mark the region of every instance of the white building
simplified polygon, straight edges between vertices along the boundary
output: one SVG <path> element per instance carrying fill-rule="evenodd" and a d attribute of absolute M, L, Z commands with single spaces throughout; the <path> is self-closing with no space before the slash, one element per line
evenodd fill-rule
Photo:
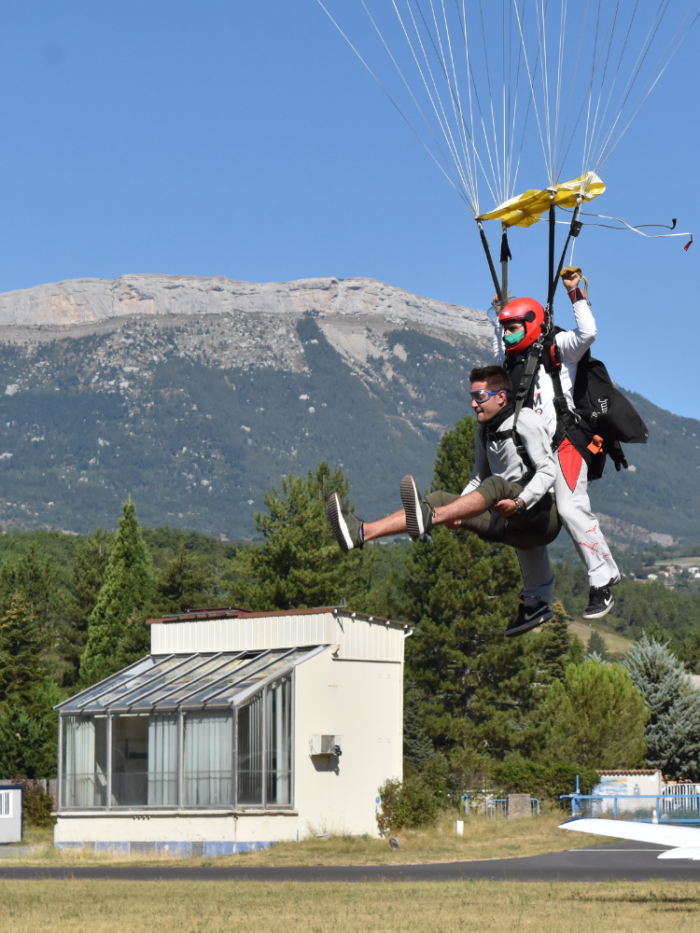
<path fill-rule="evenodd" d="M 234 853 L 323 832 L 377 835 L 376 806 L 379 786 L 388 778 L 402 777 L 402 737 L 404 640 L 412 631 L 405 625 L 335 607 L 254 614 L 243 610 L 215 610 L 150 620 L 152 654 L 59 705 L 59 800 L 54 840 L 58 846 L 84 846 L 128 852 L 149 850 L 210 855 Z"/>

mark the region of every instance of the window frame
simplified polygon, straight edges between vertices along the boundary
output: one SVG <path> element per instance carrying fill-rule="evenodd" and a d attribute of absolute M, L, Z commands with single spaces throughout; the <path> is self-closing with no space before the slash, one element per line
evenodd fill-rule
<path fill-rule="evenodd" d="M 97 714 L 98 718 L 106 717 L 107 769 L 107 802 L 105 806 L 75 807 L 63 805 L 65 760 L 64 749 L 64 734 L 69 725 L 63 718 L 80 716 L 96 718 L 94 713 L 59 712 L 58 733 L 59 766 L 58 771 L 58 813 L 81 812 L 88 810 L 94 812 L 164 812 L 219 810 L 223 812 L 238 810 L 259 812 L 266 811 L 289 811 L 295 808 L 296 775 L 295 758 L 296 734 L 296 666 L 284 671 L 277 671 L 260 682 L 244 690 L 241 695 L 226 705 L 189 710 L 180 706 L 175 711 L 178 717 L 177 738 L 177 803 L 170 805 L 129 805 L 121 806 L 112 804 L 113 774 L 113 755 L 114 717 L 121 715 L 135 715 L 108 710 L 103 714 Z M 184 804 L 184 760 L 185 718 L 188 712 L 194 713 L 219 712 L 226 710 L 232 717 L 232 802 L 225 804 Z M 268 803 L 267 796 L 268 761 L 267 736 L 268 698 L 271 685 L 282 678 L 288 678 L 290 683 L 290 803 Z M 238 718 L 240 706 L 262 692 L 262 803 L 239 805 L 238 766 Z M 149 715 L 158 715 L 159 711 L 153 710 Z"/>

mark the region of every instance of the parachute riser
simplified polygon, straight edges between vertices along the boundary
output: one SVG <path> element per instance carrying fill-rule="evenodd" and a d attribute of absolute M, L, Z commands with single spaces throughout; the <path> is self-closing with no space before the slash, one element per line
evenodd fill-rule
<path fill-rule="evenodd" d="M 508 263 L 512 256 L 509 246 L 507 231 L 507 226 L 504 222 L 502 225 L 502 235 L 500 255 L 501 269 L 501 290 L 504 304 L 509 301 L 508 278 Z"/>
<path fill-rule="evenodd" d="M 486 256 L 496 293 L 497 298 L 499 305 L 503 305 L 503 295 L 494 264 L 484 229 L 481 221 L 477 219 L 477 223 L 483 248 Z"/>
<path fill-rule="evenodd" d="M 580 233 L 582 228 L 582 224 L 578 219 L 583 198 L 579 196 L 561 256 L 556 274 L 551 281 L 548 299 L 548 305 L 552 302 L 561 272 L 563 268 L 567 251 L 572 238 L 577 238 Z"/>

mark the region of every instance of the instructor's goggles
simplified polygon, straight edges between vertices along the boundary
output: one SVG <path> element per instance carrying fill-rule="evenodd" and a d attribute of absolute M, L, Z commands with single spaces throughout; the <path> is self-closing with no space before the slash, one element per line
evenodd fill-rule
<path fill-rule="evenodd" d="M 487 402 L 492 396 L 497 395 L 501 392 L 505 392 L 508 396 L 508 391 L 504 389 L 494 390 L 495 391 L 483 390 L 478 390 L 470 391 L 471 398 L 479 404 Z"/>

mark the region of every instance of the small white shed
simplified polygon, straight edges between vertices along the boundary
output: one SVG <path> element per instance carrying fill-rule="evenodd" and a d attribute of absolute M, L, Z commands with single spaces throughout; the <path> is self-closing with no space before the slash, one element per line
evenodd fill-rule
<path fill-rule="evenodd" d="M 265 847 L 276 841 L 300 839 L 314 833 L 377 834 L 376 801 L 379 787 L 387 778 L 402 777 L 402 743 L 404 638 L 412 632 L 406 625 L 334 607 L 257 614 L 237 609 L 203 611 L 150 620 L 152 654 L 59 705 L 59 792 L 55 844 L 73 847 L 93 844 L 98 849 L 216 855 Z"/>

